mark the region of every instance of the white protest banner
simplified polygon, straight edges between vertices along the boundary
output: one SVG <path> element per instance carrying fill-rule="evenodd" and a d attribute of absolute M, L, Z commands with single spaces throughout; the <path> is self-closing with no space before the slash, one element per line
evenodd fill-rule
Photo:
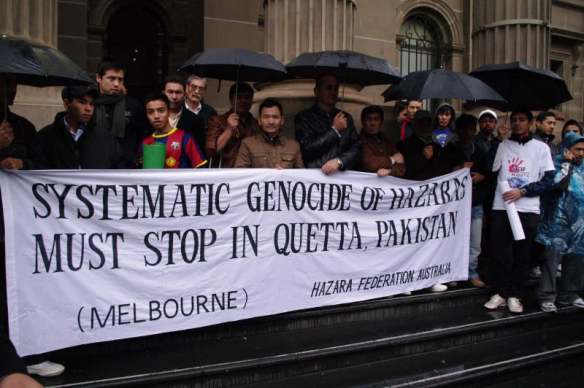
<path fill-rule="evenodd" d="M 432 286 L 436 283 L 467 279 L 468 267 L 471 183 L 467 169 L 421 183 L 354 172 L 339 173 L 327 178 L 320 170 L 228 170 L 37 171 L 0 173 L 5 226 L 10 336 L 21 356 L 78 345 L 186 329 L 297 310 L 377 298 Z"/>

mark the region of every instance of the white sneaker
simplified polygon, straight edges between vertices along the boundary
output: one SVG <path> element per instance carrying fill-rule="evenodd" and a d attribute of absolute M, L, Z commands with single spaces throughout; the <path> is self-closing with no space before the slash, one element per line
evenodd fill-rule
<path fill-rule="evenodd" d="M 546 312 L 557 312 L 557 308 L 555 304 L 552 302 L 542 302 L 540 305 L 540 307 L 541 311 Z"/>
<path fill-rule="evenodd" d="M 584 308 L 584 300 L 582 298 L 578 298 L 572 302 L 572 305 L 579 308 Z"/>
<path fill-rule="evenodd" d="M 507 303 L 509 311 L 513 313 L 523 313 L 523 306 L 519 299 L 514 297 L 511 297 L 507 299 Z"/>
<path fill-rule="evenodd" d="M 498 294 L 494 294 L 484 305 L 484 307 L 490 310 L 494 310 L 500 307 L 506 306 L 506 302 L 504 298 L 503 298 Z"/>
<path fill-rule="evenodd" d="M 57 376 L 63 373 L 65 369 L 64 365 L 57 363 L 49 361 L 45 361 L 40 363 L 32 365 L 26 366 L 28 374 L 33 375 L 37 375 L 43 377 L 48 377 Z"/>
<path fill-rule="evenodd" d="M 436 284 L 431 287 L 431 291 L 434 292 L 443 292 L 447 290 L 448 290 L 448 286 L 447 286 L 443 284 L 437 283 L 439 284 Z"/>
<path fill-rule="evenodd" d="M 542 272 L 539 266 L 535 266 L 537 267 L 532 268 L 530 272 L 530 277 L 533 278 L 537 279 L 541 278 L 542 274 Z"/>

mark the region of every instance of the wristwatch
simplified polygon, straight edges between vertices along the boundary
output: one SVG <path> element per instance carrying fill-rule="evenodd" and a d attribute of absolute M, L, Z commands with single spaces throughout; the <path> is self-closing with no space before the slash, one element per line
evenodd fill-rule
<path fill-rule="evenodd" d="M 527 191 L 525 188 L 521 188 L 520 190 L 521 196 L 526 196 L 524 195 L 528 192 Z"/>
<path fill-rule="evenodd" d="M 337 164 L 339 169 L 343 169 L 343 161 L 342 163 L 341 159 L 337 158 Z"/>

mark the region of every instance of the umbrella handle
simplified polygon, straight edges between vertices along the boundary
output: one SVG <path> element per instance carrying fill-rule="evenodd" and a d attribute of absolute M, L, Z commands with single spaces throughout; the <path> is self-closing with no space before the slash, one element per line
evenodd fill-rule
<path fill-rule="evenodd" d="M 8 119 L 8 99 L 7 101 L 8 93 L 8 84 L 6 79 L 4 78 L 0 78 L 0 84 L 3 90 L 3 98 L 4 96 L 2 110 L 3 108 L 3 116 L 2 121 L 7 121 Z"/>
<path fill-rule="evenodd" d="M 241 65 L 240 64 L 237 68 L 236 77 L 236 83 L 234 100 L 233 105 L 234 113 L 237 113 L 237 105 L 238 89 L 239 83 L 240 69 Z"/>

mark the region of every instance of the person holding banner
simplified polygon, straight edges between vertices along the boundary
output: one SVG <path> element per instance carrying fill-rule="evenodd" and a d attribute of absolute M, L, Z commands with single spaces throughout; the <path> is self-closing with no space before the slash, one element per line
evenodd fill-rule
<path fill-rule="evenodd" d="M 170 103 L 167 97 L 161 93 L 157 93 L 146 97 L 145 102 L 146 114 L 149 122 L 154 131 L 151 135 L 144 139 L 142 151 L 143 157 L 143 164 L 147 166 L 149 155 L 146 151 L 147 147 L 157 144 L 164 145 L 164 152 L 160 154 L 161 158 L 159 167 L 168 168 L 197 168 L 208 164 L 193 137 L 181 129 L 171 127 L 169 120 Z"/>
<path fill-rule="evenodd" d="M 251 86 L 246 83 L 241 82 L 232 85 L 229 91 L 229 97 L 231 104 L 231 109 L 223 115 L 210 117 L 208 121 L 207 140 L 206 147 L 208 156 L 213 159 L 213 165 L 209 167 L 230 168 L 234 167 L 241 143 L 243 139 L 253 135 L 259 131 L 256 118 L 250 113 L 253 100 L 254 92 Z"/>
<path fill-rule="evenodd" d="M 423 110 L 419 110 L 415 113 L 414 120 L 414 134 L 398 144 L 397 148 L 403 156 L 405 160 L 405 178 L 413 180 L 425 180 L 449 173 L 458 168 L 462 167 L 464 157 L 461 152 L 454 144 L 450 143 L 443 147 L 433 141 L 432 134 L 432 117 L 429 111 Z"/>
<path fill-rule="evenodd" d="M 38 169 L 104 169 L 117 168 L 119 161 L 119 152 L 117 140 L 105 133 L 94 128 L 88 129 L 87 125 L 92 118 L 94 111 L 94 102 L 98 95 L 97 90 L 91 86 L 66 86 L 62 91 L 63 103 L 66 110 L 57 114 L 53 123 L 40 130 L 35 136 L 32 147 L 33 168 Z M 30 374 L 36 374 L 42 376 L 56 376 L 64 372 L 65 367 L 61 364 L 45 360 L 45 356 L 39 355 L 25 359 L 30 364 L 26 367 Z"/>
<path fill-rule="evenodd" d="M 301 145 L 304 163 L 310 168 L 319 168 L 327 175 L 343 170 L 355 169 L 360 161 L 360 144 L 351 115 L 336 108 L 339 91 L 339 82 L 333 74 L 323 74 L 316 81 L 314 92 L 316 97 L 316 102 L 312 107 L 301 112 L 295 116 L 295 125 L 296 139 Z"/>
<path fill-rule="evenodd" d="M 284 124 L 283 108 L 277 100 L 269 98 L 262 102 L 259 108 L 259 115 L 258 122 L 261 132 L 249 137 L 243 139 L 235 164 L 235 168 L 275 168 L 279 169 L 290 168 L 304 168 L 300 147 L 296 140 L 288 138 L 281 134 L 281 129 Z"/>
<path fill-rule="evenodd" d="M 380 176 L 395 176 L 402 177 L 405 172 L 404 158 L 386 136 L 381 131 L 384 119 L 383 110 L 378 106 L 367 106 L 362 110 L 361 115 L 362 129 L 359 137 L 361 142 L 361 171 L 377 173 Z"/>
<path fill-rule="evenodd" d="M 552 187 L 555 169 L 549 147 L 544 143 L 533 138 L 529 130 L 533 121 L 533 115 L 529 110 L 521 109 L 511 113 L 511 136 L 499 145 L 491 171 L 498 172 L 498 185 L 495 194 L 491 224 L 491 238 L 493 258 L 497 261 L 494 276 L 494 281 L 497 292 L 484 304 L 485 308 L 492 310 L 506 305 L 511 313 L 523 313 L 523 307 L 520 297 L 523 293 L 533 251 L 533 244 L 540 217 L 540 203 L 539 196 Z M 517 218 L 511 218 L 512 210 L 505 211 L 507 203 L 513 205 L 518 214 Z M 521 231 L 524 236 L 521 240 Z"/>
<path fill-rule="evenodd" d="M 65 111 L 57 114 L 53 122 L 39 131 L 35 137 L 32 148 L 32 156 L 34 169 L 108 169 L 116 167 L 118 160 L 118 144 L 113 138 L 88 130 L 87 125 L 94 113 L 94 102 L 98 95 L 96 88 L 85 86 L 67 86 L 62 91 L 62 97 Z"/>
<path fill-rule="evenodd" d="M 452 143 L 448 143 L 443 147 L 433 141 L 433 121 L 430 112 L 423 110 L 416 110 L 414 117 L 414 134 L 399 143 L 397 147 L 405 160 L 405 178 L 413 180 L 425 180 L 437 177 L 451 172 L 462 167 L 464 159 L 462 152 Z M 437 283 L 430 289 L 434 292 L 443 292 L 447 290 L 448 286 L 444 284 Z"/>

